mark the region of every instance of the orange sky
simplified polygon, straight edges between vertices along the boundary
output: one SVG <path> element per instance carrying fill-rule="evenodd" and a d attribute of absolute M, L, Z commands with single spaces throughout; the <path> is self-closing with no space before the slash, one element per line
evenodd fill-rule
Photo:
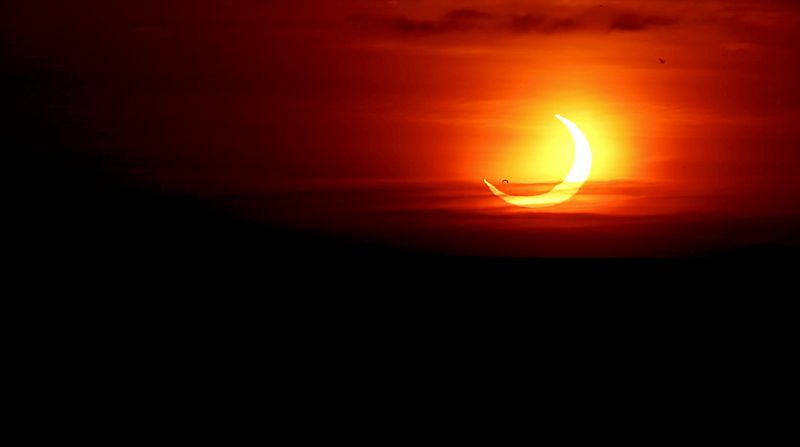
<path fill-rule="evenodd" d="M 453 179 L 510 178 L 517 181 L 558 181 L 570 167 L 569 135 L 552 116 L 558 112 L 579 124 L 592 143 L 595 157 L 592 180 L 630 180 L 658 182 L 711 194 L 736 192 L 744 203 L 763 202 L 764 194 L 791 194 L 783 200 L 797 200 L 796 171 L 800 141 L 792 126 L 800 117 L 800 61 L 800 6 L 791 1 L 532 1 L 430 1 L 352 2 L 317 8 L 307 4 L 283 11 L 294 20 L 274 31 L 286 45 L 273 50 L 281 64 L 269 75 L 283 90 L 275 98 L 291 112 L 280 118 L 290 140 L 300 135 L 309 156 L 293 166 L 298 175 Z"/>
<path fill-rule="evenodd" d="M 21 94 L 10 99 L 19 109 L 41 121 L 59 145 L 102 157 L 104 168 L 152 188 L 194 194 L 269 192 L 277 187 L 375 181 L 456 181 L 482 188 L 482 179 L 512 179 L 512 183 L 559 181 L 571 164 L 570 136 L 553 115 L 558 113 L 577 123 L 592 144 L 595 162 L 587 191 L 602 191 L 611 184 L 641 185 L 651 204 L 670 194 L 671 212 L 721 208 L 740 214 L 798 212 L 800 191 L 795 178 L 800 158 L 800 137 L 794 129 L 800 118 L 800 2 L 785 0 L 650 0 L 646 1 L 608 0 L 410 0 L 182 1 L 121 3 L 92 0 L 80 2 L 27 2 L 4 7 L 0 20 L 4 49 L 1 68 L 7 79 L 20 85 Z M 692 195 L 691 206 L 676 193 Z"/>

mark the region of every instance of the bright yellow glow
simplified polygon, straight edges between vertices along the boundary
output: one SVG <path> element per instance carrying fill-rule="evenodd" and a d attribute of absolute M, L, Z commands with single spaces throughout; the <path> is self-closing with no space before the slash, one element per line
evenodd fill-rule
<path fill-rule="evenodd" d="M 529 208 L 540 208 L 552 206 L 565 202 L 575 195 L 588 178 L 590 173 L 592 162 L 592 154 L 588 141 L 583 133 L 574 123 L 559 115 L 555 115 L 568 129 L 573 139 L 575 155 L 572 167 L 563 181 L 546 193 L 532 196 L 519 196 L 505 194 L 485 179 L 483 180 L 491 192 L 508 203 L 517 206 Z"/>

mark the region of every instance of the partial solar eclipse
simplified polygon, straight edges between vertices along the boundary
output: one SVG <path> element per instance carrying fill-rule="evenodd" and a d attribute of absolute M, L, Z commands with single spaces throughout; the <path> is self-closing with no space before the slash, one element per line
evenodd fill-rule
<path fill-rule="evenodd" d="M 512 205 L 528 208 L 543 208 L 560 204 L 572 198 L 579 190 L 589 177 L 592 161 L 592 154 L 588 141 L 583 133 L 574 123 L 559 115 L 554 115 L 568 128 L 574 143 L 575 156 L 572 167 L 565 179 L 551 190 L 542 194 L 529 196 L 509 195 L 499 190 L 492 184 L 484 179 L 485 183 L 493 194 Z"/>

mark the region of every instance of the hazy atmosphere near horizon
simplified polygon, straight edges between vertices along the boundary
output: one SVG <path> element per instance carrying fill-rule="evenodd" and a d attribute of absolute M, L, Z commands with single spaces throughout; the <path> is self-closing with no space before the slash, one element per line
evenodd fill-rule
<path fill-rule="evenodd" d="M 71 222 L 72 228 L 116 228 L 208 227 L 219 221 L 244 223 L 249 231 L 281 232 L 311 247 L 321 238 L 347 245 L 408 253 L 526 258 L 714 255 L 764 248 L 796 251 L 800 245 L 800 56 L 800 2 L 789 0 L 427 0 L 33 1 L 0 5 L 0 65 L 7 122 L 6 150 L 25 154 L 23 193 L 31 193 L 27 205 L 42 222 Z M 521 207 L 566 181 L 572 189 L 540 208 Z"/>

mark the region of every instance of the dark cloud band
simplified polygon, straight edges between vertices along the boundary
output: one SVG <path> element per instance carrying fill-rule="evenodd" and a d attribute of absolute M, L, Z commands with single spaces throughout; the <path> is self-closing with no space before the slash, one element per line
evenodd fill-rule
<path fill-rule="evenodd" d="M 351 17 L 351 22 L 364 31 L 385 32 L 405 36 L 426 36 L 453 33 L 498 32 L 507 32 L 515 34 L 543 34 L 602 31 L 642 32 L 650 29 L 668 27 L 678 23 L 678 17 L 642 13 L 635 11 L 598 7 L 573 12 L 568 15 L 558 15 L 550 11 L 532 12 L 512 15 L 506 14 L 494 14 L 489 12 L 471 9 L 457 9 L 446 12 L 437 19 L 423 20 L 406 17 L 388 17 L 361 15 Z"/>

